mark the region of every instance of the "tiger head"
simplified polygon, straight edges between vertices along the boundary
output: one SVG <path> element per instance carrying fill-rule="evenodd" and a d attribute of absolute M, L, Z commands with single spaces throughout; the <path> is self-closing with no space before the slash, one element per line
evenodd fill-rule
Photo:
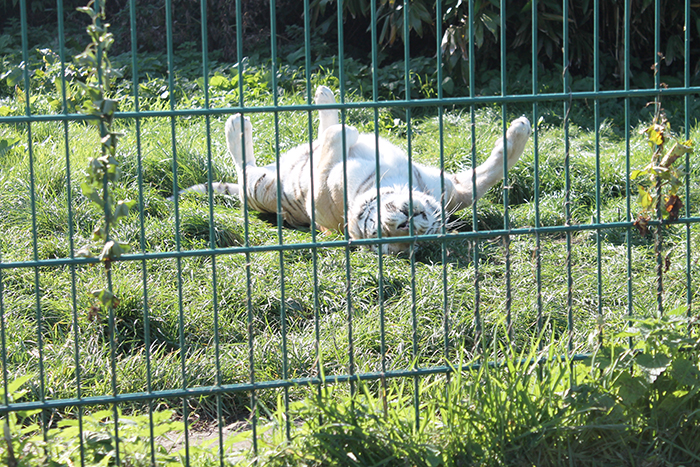
<path fill-rule="evenodd" d="M 380 227 L 382 238 L 404 237 L 410 235 L 410 227 L 412 222 L 414 235 L 422 235 L 438 233 L 442 220 L 440 203 L 433 197 L 415 190 L 411 191 L 405 186 L 380 188 L 378 197 L 376 191 L 366 192 L 353 202 L 348 216 L 349 220 L 348 225 L 350 237 L 354 239 L 371 238 L 377 238 Z M 383 251 L 393 254 L 407 253 L 410 249 L 413 243 L 400 241 L 384 244 Z M 377 245 L 372 245 L 371 249 L 377 252 Z M 409 211 L 412 204 L 412 216 Z"/>

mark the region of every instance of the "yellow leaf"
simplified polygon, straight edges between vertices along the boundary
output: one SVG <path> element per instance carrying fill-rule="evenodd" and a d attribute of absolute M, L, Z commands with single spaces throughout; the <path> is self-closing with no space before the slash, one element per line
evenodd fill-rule
<path fill-rule="evenodd" d="M 663 144 L 663 137 L 661 133 L 652 128 L 650 128 L 648 132 L 648 140 L 652 143 L 658 146 L 659 145 Z"/>
<path fill-rule="evenodd" d="M 665 155 L 660 163 L 661 166 L 667 168 L 671 166 L 678 158 L 687 153 L 692 151 L 692 149 L 685 145 L 677 142 L 673 146 L 669 152 Z"/>
<path fill-rule="evenodd" d="M 644 187 L 640 186 L 639 189 L 639 201 L 641 205 L 644 209 L 647 209 L 652 206 L 653 202 L 653 200 L 652 196 L 648 193 Z"/>

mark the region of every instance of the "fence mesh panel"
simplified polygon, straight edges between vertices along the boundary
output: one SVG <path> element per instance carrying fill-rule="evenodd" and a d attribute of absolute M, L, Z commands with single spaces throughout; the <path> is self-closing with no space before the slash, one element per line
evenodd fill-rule
<path fill-rule="evenodd" d="M 20 0 L 22 62 L 12 95 L 0 104 L 0 180 L 5 195 L 0 202 L 0 221 L 8 230 L 0 244 L 0 334 L 2 349 L 3 417 L 38 409 L 44 434 L 62 417 L 78 420 L 81 441 L 86 414 L 108 407 L 115 421 L 126 411 L 149 414 L 152 463 L 159 443 L 155 418 L 161 406 L 175 407 L 185 424 L 183 446 L 189 459 L 192 427 L 200 418 L 218 421 L 217 441 L 223 446 L 227 421 L 244 418 L 253 432 L 251 450 L 258 451 L 259 419 L 279 401 L 288 413 L 293 400 L 332 383 L 355 393 L 359 381 L 375 382 L 383 388 L 391 378 L 411 381 L 416 424 L 421 418 L 421 383 L 430 376 L 451 374 L 461 363 L 461 351 L 492 363 L 543 335 L 565 339 L 572 359 L 584 358 L 589 349 L 584 335 L 612 319 L 660 314 L 681 306 L 690 317 L 695 296 L 697 192 L 691 155 L 684 155 L 683 205 L 672 231 L 673 254 L 660 252 L 663 240 L 644 240 L 638 233 L 636 184 L 630 177 L 647 146 L 635 132 L 641 102 L 659 100 L 675 109 L 672 121 L 684 140 L 690 139 L 699 87 L 691 85 L 698 57 L 691 57 L 692 17 L 690 0 L 683 5 L 683 77 L 664 77 L 662 21 L 656 21 L 650 55 L 656 69 L 649 87 L 631 85 L 631 0 L 623 4 L 619 87 L 603 87 L 600 41 L 600 2 L 593 2 L 592 76 L 572 88 L 570 20 L 560 22 L 562 53 L 560 89 L 541 86 L 540 47 L 542 9 L 536 0 L 529 3 L 531 52 L 529 74 L 512 68 L 508 59 L 507 22 L 513 6 L 501 0 L 499 18 L 485 27 L 472 0 L 465 6 L 464 51 L 466 94 L 453 94 L 443 52 L 451 46 L 442 23 L 449 1 L 434 4 L 433 93 L 417 89 L 415 47 L 425 56 L 425 43 L 402 41 L 404 61 L 398 66 L 401 99 L 385 100 L 381 93 L 383 2 L 369 1 L 369 31 L 346 30 L 344 2 L 333 3 L 338 43 L 326 45 L 335 57 L 332 70 L 315 70 L 312 11 L 317 2 L 304 1 L 303 33 L 299 37 L 299 66 L 290 86 L 288 59 L 280 54 L 277 26 L 283 13 L 273 0 L 269 5 L 269 61 L 247 55 L 243 3 L 235 1 L 236 62 L 225 76 L 212 65 L 208 26 L 212 24 L 209 2 L 200 2 L 199 80 L 186 90 L 178 82 L 178 67 L 191 66 L 173 35 L 178 23 L 172 0 L 165 0 L 166 76 L 154 85 L 147 75 L 150 62 L 139 58 L 137 1 L 128 1 L 130 57 L 121 79 L 130 83 L 114 120 L 123 133 L 118 152 L 125 175 L 113 190 L 138 202 L 117 232 L 129 239 L 132 250 L 104 268 L 99 259 L 77 256 L 101 213 L 90 209 L 81 189 L 86 137 L 94 120 L 72 105 L 76 84 L 68 79 L 75 70 L 66 51 L 63 1 L 57 0 L 56 87 L 48 92 L 37 84 L 47 62 L 37 63 L 28 34 L 29 4 Z M 505 160 L 503 182 L 452 222 L 442 199 L 441 227 L 435 234 L 417 235 L 411 222 L 405 241 L 421 248 L 402 259 L 385 254 L 391 238 L 352 240 L 347 229 L 337 234 L 289 229 L 283 221 L 281 196 L 277 197 L 277 214 L 268 218 L 255 213 L 247 196 L 238 200 L 209 192 L 201 199 L 177 192 L 190 184 L 233 180 L 233 164 L 226 154 L 223 126 L 227 117 L 239 112 L 253 121 L 257 158 L 274 163 L 278 181 L 284 175 L 279 156 L 298 143 L 313 149 L 316 124 L 315 85 L 335 84 L 337 107 L 342 123 L 361 126 L 376 137 L 387 136 L 405 149 L 409 159 L 454 171 L 463 166 L 476 167 L 516 116 L 525 111 L 534 129 L 523 158 L 511 169 Z M 347 52 L 359 34 L 370 37 L 370 89 L 355 89 L 356 61 Z M 479 35 L 495 35 L 501 67 L 487 81 L 477 74 Z M 412 22 L 426 2 L 408 2 L 395 11 L 398 37 L 414 36 Z M 121 301 L 103 309 L 95 304 L 91 291 L 105 282 Z M 594 139 L 581 141 L 582 127 L 571 119 L 573 110 L 590 114 Z M 14 401 L 11 388 L 25 374 L 28 392 Z M 484 119 L 499 122 L 497 135 L 481 132 Z M 618 128 L 610 131 L 610 109 L 621 108 Z M 252 78 L 266 82 L 267 94 L 258 99 Z M 514 93 L 515 82 L 525 76 L 532 89 Z M 57 100 L 54 110 L 38 102 L 47 92 Z M 650 236 L 670 223 L 649 219 Z M 562 1 L 559 14 L 568 19 L 572 2 Z M 581 178 L 592 182 L 592 192 L 579 192 Z M 346 217 L 351 194 L 345 192 L 342 203 Z M 618 185 L 612 190 L 608 183 L 615 168 Z M 580 201 L 586 196 L 588 209 L 582 218 Z M 496 93 L 479 89 L 498 82 Z M 453 156 L 456 132 L 462 145 Z M 376 185 L 382 180 L 376 155 Z M 408 171 L 408 186 L 420 183 Z M 118 439 L 119 424 L 107 426 Z M 293 423 L 287 418 L 286 433 L 290 438 Z M 653 2 L 657 18 L 663 2 Z M 614 196 L 616 208 L 605 206 Z"/>

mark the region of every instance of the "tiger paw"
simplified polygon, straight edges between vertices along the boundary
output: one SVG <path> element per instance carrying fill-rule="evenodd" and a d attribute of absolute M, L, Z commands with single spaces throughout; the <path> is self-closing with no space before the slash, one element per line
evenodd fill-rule
<path fill-rule="evenodd" d="M 331 126 L 338 124 L 338 109 L 331 109 L 327 108 L 325 109 L 319 109 L 319 127 L 318 131 L 319 137 Z M 333 92 L 327 86 L 319 86 L 316 91 L 315 98 L 316 105 L 334 104 L 335 100 Z"/>
<path fill-rule="evenodd" d="M 333 93 L 331 89 L 322 85 L 317 88 L 315 95 L 315 103 L 319 105 L 324 104 L 334 104 L 336 101 Z"/>
<path fill-rule="evenodd" d="M 524 147 L 532 132 L 530 121 L 524 116 L 523 116 L 511 122 L 511 123 L 506 133 L 506 137 L 508 142 L 508 152 L 509 168 L 519 159 L 522 154 Z"/>

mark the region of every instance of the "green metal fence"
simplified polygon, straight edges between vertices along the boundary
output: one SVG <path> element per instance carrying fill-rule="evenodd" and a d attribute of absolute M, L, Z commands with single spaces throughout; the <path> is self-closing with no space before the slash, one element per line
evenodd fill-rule
<path fill-rule="evenodd" d="M 480 229 L 480 203 L 474 203 L 471 213 L 472 230 L 453 231 L 444 221 L 441 233 L 424 236 L 410 236 L 406 239 L 430 246 L 438 252 L 433 258 L 438 269 L 442 323 L 428 329 L 440 328 L 441 350 L 433 360 L 421 358 L 420 337 L 428 328 L 422 317 L 421 303 L 418 297 L 423 263 L 413 255 L 401 263 L 407 275 L 411 301 L 405 305 L 405 320 L 410 324 L 412 338 L 407 350 L 413 363 L 396 367 L 388 360 L 389 348 L 395 344 L 386 342 L 391 331 L 386 328 L 385 305 L 391 298 L 385 296 L 390 287 L 384 274 L 388 261 L 395 261 L 381 255 L 374 256 L 376 276 L 376 303 L 379 309 L 379 319 L 371 335 L 362 335 L 369 330 L 355 326 L 362 300 L 354 295 L 353 283 L 363 278 L 356 277 L 353 265 L 357 245 L 386 244 L 388 239 L 370 239 L 350 242 L 347 233 L 340 237 L 325 237 L 313 230 L 299 242 L 291 239 L 279 213 L 276 220 L 276 241 L 262 243 L 254 241 L 250 232 L 251 216 L 246 199 L 242 199 L 242 241 L 240 245 L 222 247 L 217 245 L 215 228 L 216 200 L 213 194 L 208 195 L 208 245 L 197 248 L 183 246 L 182 233 L 181 200 L 176 196 L 173 202 L 173 243 L 171 249 L 155 251 L 149 247 L 146 229 L 149 212 L 145 202 L 147 183 L 143 180 L 142 146 L 150 135 L 141 131 L 145 120 L 162 119 L 169 122 L 170 128 L 168 152 L 172 158 L 172 182 L 174 191 L 181 187 L 178 161 L 180 145 L 177 123 L 182 118 L 200 119 L 200 135 L 205 141 L 208 182 L 214 182 L 215 144 L 223 139 L 222 133 L 211 129 L 226 116 L 239 112 L 253 116 L 267 116 L 274 126 L 275 140 L 270 142 L 278 159 L 284 145 L 280 140 L 282 120 L 291 113 L 307 115 L 307 135 L 313 135 L 313 104 L 311 32 L 311 20 L 308 13 L 304 18 L 305 103 L 279 103 L 277 72 L 271 73 L 272 102 L 268 105 L 247 106 L 245 101 L 244 78 L 246 71 L 243 59 L 246 55 L 241 1 L 235 2 L 238 67 L 238 101 L 222 107 L 210 105 L 210 52 L 207 48 L 207 2 L 201 2 L 202 47 L 201 54 L 203 105 L 197 108 L 184 108 L 176 102 L 175 61 L 176 46 L 173 42 L 173 6 L 170 0 L 165 1 L 168 73 L 167 84 L 168 95 L 162 108 L 145 110 L 141 106 L 136 19 L 139 12 L 135 0 L 130 0 L 132 61 L 130 67 L 132 86 L 133 107 L 116 113 L 115 118 L 125 126 L 133 127 L 135 146 L 129 154 L 135 155 L 138 201 L 137 231 L 138 245 L 132 245 L 135 251 L 121 257 L 117 263 L 135 264 L 142 293 L 138 318 L 143 324 L 143 357 L 145 361 L 145 385 L 138 390 L 120 391 L 121 382 L 118 376 L 125 361 L 119 353 L 115 335 L 118 324 L 114 309 L 109 307 L 107 322 L 107 343 L 110 349 L 109 392 L 95 395 L 84 386 L 81 367 L 91 351 L 85 344 L 85 339 L 78 336 L 82 317 L 87 312 L 81 298 L 89 285 L 80 279 L 87 266 L 100 262 L 94 258 L 80 258 L 75 254 L 80 245 L 73 244 L 79 224 L 84 220 L 74 218 L 73 206 L 79 194 L 71 183 L 75 181 L 70 141 L 73 124 L 91 119 L 80 113 L 68 112 L 66 85 L 62 86 L 62 111 L 51 113 L 38 113 L 31 107 L 32 69 L 24 65 L 18 86 L 24 90 L 24 113 L 0 116 L 0 129 L 11 128 L 24 132 L 23 149 L 28 156 L 26 188 L 31 218 L 31 240 L 26 246 L 31 250 L 27 258 L 2 250 L 0 261 L 0 317 L 2 348 L 4 400 L 0 401 L 0 414 L 4 415 L 37 409 L 41 411 L 41 423 L 46 432 L 56 414 L 68 413 L 80 420 L 86 412 L 98 407 L 110 407 L 116 419 L 119 415 L 118 408 L 145 407 L 151 415 L 161 401 L 181 401 L 180 409 L 185 423 L 185 447 L 189 446 L 189 416 L 193 402 L 213 397 L 219 425 L 219 439 L 223 441 L 222 402 L 234 395 L 243 394 L 249 399 L 250 427 L 253 431 L 252 448 L 257 450 L 258 396 L 266 391 L 281 390 L 287 411 L 295 388 L 311 385 L 335 384 L 346 385 L 354 392 L 356 383 L 364 380 L 384 382 L 392 378 L 406 378 L 412 380 L 415 388 L 415 413 L 419 420 L 420 380 L 430 375 L 450 373 L 459 362 L 455 357 L 456 340 L 453 336 L 467 329 L 473 334 L 470 338 L 477 354 L 486 350 L 478 348 L 487 340 L 483 336 L 494 330 L 483 326 L 484 299 L 481 293 L 483 286 L 484 249 L 494 244 L 494 239 L 501 239 L 499 249 L 502 286 L 502 306 L 498 308 L 509 334 L 517 318 L 511 314 L 512 293 L 530 294 L 532 301 L 533 336 L 543 330 L 549 317 L 547 301 L 551 299 L 542 290 L 548 280 L 563 280 L 565 285 L 563 334 L 569 338 L 569 349 L 572 353 L 581 349 L 573 343 L 573 331 L 582 325 L 577 322 L 578 301 L 586 299 L 592 302 L 597 314 L 596 322 L 602 327 L 610 311 L 604 309 L 604 297 L 611 285 L 626 290 L 626 299 L 614 313 L 632 317 L 640 312 L 634 307 L 637 295 L 648 293 L 647 286 L 652 288 L 657 300 L 657 312 L 663 314 L 666 303 L 663 285 L 663 259 L 658 253 L 654 259 L 658 265 L 655 283 L 642 286 L 635 285 L 634 216 L 636 195 L 629 176 L 633 169 L 630 159 L 632 141 L 635 137 L 631 130 L 633 123 L 631 103 L 635 99 L 682 99 L 682 131 L 685 139 L 689 139 L 695 118 L 693 114 L 693 100 L 700 88 L 691 84 L 694 57 L 690 56 L 693 27 L 690 0 L 684 2 L 684 72 L 680 85 L 665 86 L 662 70 L 655 73 L 653 87 L 632 89 L 629 57 L 631 0 L 624 1 L 624 67 L 621 88 L 602 89 L 598 40 L 592 44 L 594 69 L 590 89 L 571 89 L 569 38 L 569 21 L 561 22 L 561 35 L 563 39 L 562 92 L 543 92 L 538 85 L 538 34 L 538 1 L 530 2 L 532 19 L 531 93 L 510 94 L 506 44 L 506 13 L 512 6 L 501 0 L 499 33 L 500 55 L 500 95 L 480 95 L 475 85 L 469 86 L 468 95 L 446 95 L 443 88 L 445 73 L 440 50 L 443 33 L 441 21 L 436 21 L 435 67 L 437 80 L 436 96 L 427 98 L 384 101 L 379 98 L 380 77 L 376 72 L 372 78 L 371 99 L 349 98 L 351 91 L 345 73 L 345 46 L 350 39 L 344 32 L 343 3 L 337 3 L 338 41 L 336 45 L 339 107 L 343 120 L 353 124 L 348 115 L 355 111 L 366 111 L 375 129 L 380 129 L 380 112 L 387 109 L 401 110 L 405 115 L 405 139 L 409 159 L 414 157 L 413 143 L 420 136 L 413 133 L 417 120 L 412 114 L 423 109 L 433 109 L 438 128 L 439 162 L 443 168 L 446 164 L 444 147 L 446 135 L 445 120 L 447 113 L 454 108 L 462 109 L 461 118 L 468 121 L 468 128 L 474 128 L 478 120 L 477 111 L 487 106 L 500 108 L 503 135 L 511 116 L 510 108 L 527 108 L 534 129 L 531 146 L 532 159 L 523 159 L 532 164 L 534 225 L 515 225 L 511 223 L 511 180 L 506 170 L 501 197 L 502 225 L 497 228 Z M 573 105 L 586 103 L 593 116 L 593 129 L 601 129 L 607 117 L 601 114 L 601 103 L 616 102 L 623 106 L 623 126 L 625 150 L 623 167 L 625 180 L 624 209 L 616 221 L 605 220 L 601 213 L 604 194 L 601 188 L 601 134 L 596 130 L 592 151 L 595 158 L 595 172 L 588 175 L 596 180 L 595 200 L 590 223 L 574 222 L 571 206 L 576 193 L 572 190 L 572 180 L 576 175 L 571 173 L 572 159 L 581 156 L 570 147 L 570 113 Z M 37 222 L 36 199 L 38 187 L 35 182 L 34 153 L 39 142 L 33 131 L 38 125 L 54 121 L 63 133 L 64 146 L 55 148 L 56 157 L 62 156 L 58 164 L 65 173 L 65 208 L 68 214 L 65 235 L 69 254 L 55 257 L 41 252 L 41 227 Z M 148 272 L 164 262 L 174 263 L 174 277 L 176 297 L 168 302 L 177 309 L 178 342 L 169 344 L 181 358 L 168 361 L 179 365 L 180 383 L 178 387 L 152 384 L 152 378 L 156 371 L 151 343 L 152 306 L 162 307 L 163 297 L 155 297 L 150 294 L 154 287 Z M 197 369 L 188 367 L 189 344 L 187 335 L 189 295 L 199 292 L 186 286 L 183 277 L 191 271 L 193 262 L 201 259 L 200 266 L 209 268 L 211 281 L 207 292 L 211 297 L 209 311 L 212 317 L 213 339 L 209 344 L 215 356 L 212 384 L 192 383 Z M 278 255 L 278 289 L 272 296 L 278 310 L 279 340 L 275 344 L 280 356 L 279 373 L 274 377 L 260 377 L 257 367 L 259 341 L 255 329 L 259 311 L 252 287 L 256 279 L 255 263 L 260 255 L 272 252 Z M 564 197 L 563 210 L 564 223 L 544 225 L 540 218 L 540 204 L 543 194 L 540 189 L 541 170 L 551 154 L 544 154 L 540 145 L 538 121 L 542 115 L 541 108 L 554 105 L 561 107 L 564 151 L 561 155 Z M 66 323 L 63 345 L 72 344 L 73 363 L 67 371 L 72 373 L 73 386 L 63 390 L 60 397 L 55 397 L 56 388 L 51 387 L 45 366 L 48 350 L 45 341 L 52 328 L 50 313 L 54 297 L 46 297 L 43 291 L 54 274 L 65 274 L 66 270 L 70 277 L 68 293 L 64 300 L 71 310 L 72 323 Z M 315 348 L 303 349 L 312 356 L 313 364 L 301 371 L 295 368 L 289 357 L 288 325 L 299 316 L 288 316 L 296 312 L 294 300 L 287 296 L 286 285 L 292 280 L 286 271 L 290 267 L 285 255 L 297 252 L 309 255 L 312 272 L 309 289 L 312 314 L 305 317 L 315 338 Z M 319 329 L 324 318 L 323 289 L 319 274 L 320 254 L 329 250 L 342 252 L 337 267 L 342 269 L 343 293 L 336 299 L 344 304 L 345 316 L 343 326 L 344 340 L 342 363 L 330 361 L 328 357 L 320 359 L 319 348 L 322 339 Z M 223 298 L 222 283 L 231 268 L 222 269 L 221 263 L 229 258 L 243 258 L 237 273 L 243 276 L 247 285 L 245 300 L 248 326 L 236 340 L 247 349 L 241 354 L 248 357 L 242 361 L 233 361 L 222 350 L 229 336 L 219 334 Z M 684 190 L 685 205 L 680 216 L 674 223 L 679 226 L 684 251 L 676 255 L 683 258 L 685 272 L 682 296 L 689 315 L 693 313 L 692 306 L 696 288 L 694 284 L 694 225 L 700 220 L 694 201 L 694 181 L 691 177 L 691 158 L 686 156 Z M 7 322 L 17 315 L 27 316 L 24 325 L 33 327 L 35 341 L 22 343 L 23 350 L 32 355 L 31 392 L 19 401 L 10 400 L 9 389 L 13 379 L 29 361 L 11 353 L 17 346 L 9 345 L 15 337 Z M 470 283 L 472 302 L 461 308 L 454 305 L 451 295 L 455 281 L 450 265 L 450 242 L 461 242 L 470 244 Z M 534 290 L 522 292 L 511 283 L 513 276 L 524 273 L 511 264 L 512 244 L 523 239 L 531 240 Z M 582 234 L 590 233 L 586 241 L 594 242 L 596 251 L 594 283 L 576 283 L 576 257 Z M 626 271 L 622 277 L 607 277 L 604 267 L 606 236 L 611 232 L 621 232 L 623 239 L 614 253 L 625 258 Z M 553 237 L 563 242 L 565 255 L 560 266 L 561 278 L 543 277 L 543 242 Z M 468 83 L 476 83 L 476 65 L 479 55 L 474 45 L 475 22 L 470 20 L 467 31 Z M 380 66 L 377 24 L 377 1 L 370 1 L 372 22 L 369 32 L 373 45 L 368 64 L 375 70 Z M 61 0 L 56 3 L 60 65 L 63 75 L 70 58 L 66 56 L 63 26 L 64 10 Z M 30 45 L 27 36 L 27 5 L 25 0 L 20 0 L 23 63 L 30 64 Z M 406 40 L 403 47 L 406 97 L 411 95 L 411 42 Z M 372 365 L 357 365 L 356 355 L 367 346 L 373 347 L 377 358 Z M 246 380 L 226 380 L 224 364 L 245 367 Z M 660 22 L 656 22 L 654 37 L 653 55 L 655 64 L 659 65 L 662 51 Z M 270 40 L 271 70 L 278 70 L 282 66 L 276 40 Z M 471 148 L 464 148 L 463 154 L 471 154 L 471 166 L 477 166 L 477 131 L 471 130 Z M 409 37 L 411 2 L 403 5 L 403 37 Z M 270 3 L 270 37 L 276 38 L 277 11 L 275 2 Z M 595 0 L 593 9 L 595 18 L 593 35 L 597 40 L 601 26 L 598 21 L 600 3 Z M 445 5 L 439 1 L 435 5 L 437 19 L 443 18 Z M 561 16 L 569 18 L 570 2 L 562 1 Z M 16 280 L 16 274 L 31 275 L 29 283 Z M 475 18 L 473 0 L 468 6 L 468 18 Z M 457 328 L 456 323 L 473 322 L 473 327 Z M 656 0 L 654 6 L 659 17 L 662 1 Z M 662 223 L 652 219 L 649 224 L 652 229 Z M 26 300 L 18 302 L 14 298 L 23 293 Z M 305 11 L 310 12 L 309 0 L 304 0 Z M 55 342 L 51 342 L 50 356 L 54 354 Z M 155 443 L 152 430 L 150 443 Z M 6 205 L 1 208 L 8 211 L 11 207 Z M 120 275 L 116 265 L 114 275 Z"/>

